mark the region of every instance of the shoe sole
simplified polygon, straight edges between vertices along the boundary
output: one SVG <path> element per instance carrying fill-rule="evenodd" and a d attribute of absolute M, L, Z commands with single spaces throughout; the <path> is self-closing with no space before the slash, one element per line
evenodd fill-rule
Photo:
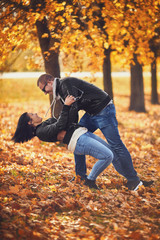
<path fill-rule="evenodd" d="M 136 187 L 136 188 L 132 190 L 134 191 L 138 190 L 139 186 L 143 185 L 143 182 L 141 180 L 140 182 Z"/>

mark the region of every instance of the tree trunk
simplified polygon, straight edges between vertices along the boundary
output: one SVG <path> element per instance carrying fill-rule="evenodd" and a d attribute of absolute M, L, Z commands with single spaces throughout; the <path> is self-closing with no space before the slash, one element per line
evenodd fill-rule
<path fill-rule="evenodd" d="M 112 99 L 113 99 L 112 81 L 111 72 L 111 61 L 110 57 L 111 53 L 111 49 L 110 48 L 108 49 L 104 49 L 105 59 L 104 57 L 103 66 L 103 79 L 104 91 L 105 91 L 109 94 Z"/>
<path fill-rule="evenodd" d="M 159 103 L 158 100 L 157 83 L 157 72 L 156 57 L 153 62 L 151 64 L 151 103 L 153 104 L 157 104 Z"/>
<path fill-rule="evenodd" d="M 142 69 L 142 65 L 138 63 L 137 56 L 138 55 L 134 54 L 134 64 L 131 64 L 131 90 L 130 105 L 129 110 L 133 110 L 137 112 L 143 112 L 147 111 L 145 110 L 144 95 L 143 75 Z"/>
<path fill-rule="evenodd" d="M 46 18 L 45 18 L 41 21 L 37 21 L 36 24 L 39 42 L 41 48 L 42 54 L 44 61 L 45 68 L 45 72 L 50 74 L 54 76 L 55 77 L 60 77 L 59 55 L 59 49 L 54 50 L 50 50 L 50 48 L 54 46 L 55 40 L 51 37 L 50 30 L 49 30 Z M 60 112 L 62 108 L 62 105 L 60 101 L 57 101 L 56 103 L 54 115 L 56 116 L 54 117 L 58 117 Z M 51 103 L 53 99 L 52 95 L 49 95 L 50 100 L 50 104 Z M 42 37 L 43 34 L 46 34 L 46 38 Z M 51 110 L 51 115 L 52 113 L 52 108 Z"/>

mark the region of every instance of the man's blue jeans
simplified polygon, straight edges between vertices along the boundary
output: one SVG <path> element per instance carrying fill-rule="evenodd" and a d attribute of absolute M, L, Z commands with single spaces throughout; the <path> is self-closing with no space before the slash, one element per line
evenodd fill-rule
<path fill-rule="evenodd" d="M 87 128 L 90 132 L 94 132 L 95 130 L 100 129 L 105 137 L 111 149 L 114 154 L 114 158 L 112 162 L 115 169 L 129 181 L 136 180 L 140 179 L 139 178 L 133 166 L 132 160 L 130 154 L 125 146 L 122 141 L 119 134 L 118 127 L 118 123 L 116 117 L 116 112 L 114 104 L 110 104 L 104 108 L 100 113 L 94 116 L 92 116 L 86 113 L 84 114 L 79 123 L 81 125 Z M 76 175 L 80 175 L 82 178 L 85 177 L 86 173 L 86 166 L 85 155 L 81 155 L 81 156 L 75 154 L 76 174 Z"/>
<path fill-rule="evenodd" d="M 76 147 L 74 153 L 78 156 L 84 155 L 88 155 L 92 156 L 97 159 L 99 159 L 94 165 L 88 177 L 87 178 L 91 180 L 96 180 L 96 179 L 100 173 L 104 171 L 112 161 L 113 159 L 113 154 L 111 150 L 109 148 L 107 144 L 107 143 L 97 136 L 90 132 L 88 132 L 80 136 L 77 142 Z"/>

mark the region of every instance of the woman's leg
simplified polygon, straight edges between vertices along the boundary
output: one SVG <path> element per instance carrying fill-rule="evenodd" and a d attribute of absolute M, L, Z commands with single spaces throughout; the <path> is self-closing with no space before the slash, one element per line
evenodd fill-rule
<path fill-rule="evenodd" d="M 86 160 L 85 155 L 80 155 L 74 154 L 75 162 L 75 169 L 76 175 L 82 176 L 81 177 L 81 179 L 86 179 L 87 175 L 86 174 L 87 171 L 86 166 Z M 93 124 L 92 126 L 92 121 L 90 121 L 90 119 L 89 115 L 85 113 L 81 119 L 79 123 L 82 126 L 86 127 L 89 131 L 93 132 L 97 129 L 96 128 Z"/>
<path fill-rule="evenodd" d="M 75 153 L 77 155 L 89 155 L 99 159 L 94 165 L 88 177 L 89 180 L 96 180 L 96 179 L 100 173 L 104 171 L 112 161 L 113 159 L 113 154 L 111 150 L 106 146 L 96 139 L 95 140 L 94 134 L 88 132 L 84 134 L 78 139 L 74 154 Z"/>

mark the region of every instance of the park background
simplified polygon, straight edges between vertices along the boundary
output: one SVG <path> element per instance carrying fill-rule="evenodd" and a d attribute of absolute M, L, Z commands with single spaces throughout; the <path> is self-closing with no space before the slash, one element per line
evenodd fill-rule
<path fill-rule="evenodd" d="M 89 1 L 35 1 L 2 0 L 0 15 L 1 22 L 0 47 L 0 134 L 0 180 L 0 201 L 1 239 L 8 240 L 34 239 L 38 240 L 59 239 L 76 239 L 108 240 L 131 239 L 144 240 L 159 239 L 160 233 L 159 229 L 160 175 L 160 107 L 159 103 L 160 87 L 159 63 L 160 45 L 160 18 L 159 14 L 160 6 L 158 1 L 121 1 Z M 75 182 L 68 181 L 74 176 L 74 156 L 61 144 L 41 142 L 36 138 L 27 143 L 21 144 L 14 144 L 11 140 L 17 124 L 18 117 L 25 111 L 36 112 L 43 117 L 49 105 L 49 99 L 36 86 L 37 77 L 43 72 L 47 72 L 56 76 L 76 76 L 92 83 L 110 93 L 113 98 L 117 113 L 120 135 L 131 154 L 135 168 L 141 178 L 147 180 L 154 180 L 154 184 L 148 188 L 141 187 L 137 192 L 129 191 L 124 187 L 125 179 L 116 172 L 111 164 L 96 181 L 102 190 L 90 190 L 77 178 Z M 87 157 L 87 168 L 89 173 L 96 159 L 91 157 Z M 96 134 L 103 138 L 101 132 L 97 130 Z M 18 76 L 20 71 L 22 77 Z"/>

